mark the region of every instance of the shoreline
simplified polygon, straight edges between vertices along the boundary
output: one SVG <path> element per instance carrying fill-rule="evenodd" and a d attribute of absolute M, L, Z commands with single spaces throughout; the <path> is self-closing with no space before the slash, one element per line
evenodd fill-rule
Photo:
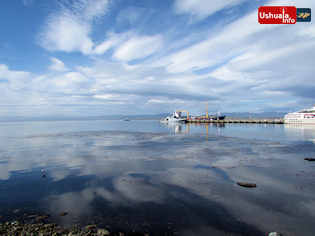
<path fill-rule="evenodd" d="M 150 233 L 140 232 L 127 232 L 115 231 L 111 232 L 111 231 L 103 227 L 99 227 L 95 224 L 85 225 L 87 226 L 73 225 L 70 227 L 64 227 L 59 225 L 55 223 L 43 222 L 45 216 L 37 216 L 41 218 L 38 222 L 30 223 L 26 223 L 18 221 L 14 221 L 0 222 L 0 235 L 7 236 L 7 235 L 30 236 L 28 235 L 35 236 L 87 236 L 85 235 L 94 236 L 126 236 L 130 235 L 137 236 L 150 236 Z"/>

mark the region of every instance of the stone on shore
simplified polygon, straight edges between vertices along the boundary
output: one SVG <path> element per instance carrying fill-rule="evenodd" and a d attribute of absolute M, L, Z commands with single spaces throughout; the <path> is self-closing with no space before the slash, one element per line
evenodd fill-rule
<path fill-rule="evenodd" d="M 243 187 L 250 188 L 255 188 L 258 186 L 254 183 L 241 182 L 237 182 L 238 185 Z"/>

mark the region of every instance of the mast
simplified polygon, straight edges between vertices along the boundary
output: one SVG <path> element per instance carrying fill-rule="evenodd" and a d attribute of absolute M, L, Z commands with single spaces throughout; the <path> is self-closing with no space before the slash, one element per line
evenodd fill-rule
<path fill-rule="evenodd" d="M 206 102 L 206 119 L 210 118 L 209 117 L 208 112 L 208 102 Z"/>

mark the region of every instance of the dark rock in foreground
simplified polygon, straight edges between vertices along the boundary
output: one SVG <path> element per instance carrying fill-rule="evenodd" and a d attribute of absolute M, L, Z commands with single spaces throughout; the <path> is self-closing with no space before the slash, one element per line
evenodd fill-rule
<path fill-rule="evenodd" d="M 257 185 L 253 183 L 241 182 L 237 182 L 238 185 L 243 187 L 250 188 L 256 188 L 257 186 Z"/>
<path fill-rule="evenodd" d="M 97 228 L 96 225 L 90 226 L 92 225 L 82 228 L 78 226 L 74 226 L 70 229 L 66 229 L 62 227 L 52 223 L 48 224 L 41 223 L 27 224 L 21 223 L 17 221 L 10 222 L 0 223 L 0 235 L 17 235 L 26 236 L 30 235 L 43 236 L 53 235 L 56 236 L 81 236 L 85 235 L 96 236 L 116 235 L 110 233 L 107 229 Z M 140 234 L 143 235 L 145 234 Z"/>

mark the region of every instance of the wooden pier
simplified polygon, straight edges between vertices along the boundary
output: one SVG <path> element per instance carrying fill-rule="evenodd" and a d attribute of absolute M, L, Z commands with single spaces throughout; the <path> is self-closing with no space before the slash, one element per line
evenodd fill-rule
<path fill-rule="evenodd" d="M 284 124 L 284 120 L 282 119 L 239 119 L 227 118 L 223 120 L 199 119 L 187 119 L 186 123 L 212 123 L 221 124 L 233 123 L 237 123 L 256 124 Z"/>

